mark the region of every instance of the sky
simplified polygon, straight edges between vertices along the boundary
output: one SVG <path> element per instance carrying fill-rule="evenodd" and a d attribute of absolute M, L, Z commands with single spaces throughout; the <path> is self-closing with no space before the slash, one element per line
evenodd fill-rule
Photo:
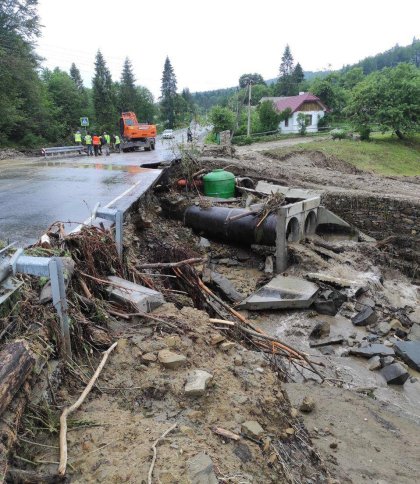
<path fill-rule="evenodd" d="M 349 2 L 337 0 L 301 0 L 297 1 L 271 0 L 200 0 L 130 0 L 39 0 L 39 12 L 42 26 L 42 36 L 38 41 L 37 52 L 45 58 L 43 65 L 50 68 L 59 67 L 67 72 L 74 61 L 80 70 L 86 86 L 90 86 L 94 71 L 94 60 L 97 50 L 101 49 L 114 80 L 120 79 L 123 62 L 127 56 L 131 60 L 137 83 L 149 88 L 157 99 L 160 94 L 161 77 L 165 59 L 168 55 L 177 77 L 179 91 L 187 86 L 192 92 L 236 86 L 241 74 L 257 72 L 267 79 L 277 77 L 282 54 L 286 44 L 290 45 L 295 62 L 299 62 L 306 71 L 337 69 L 388 49 L 396 44 L 409 45 L 414 37 L 420 38 L 420 0 L 353 0 Z"/>

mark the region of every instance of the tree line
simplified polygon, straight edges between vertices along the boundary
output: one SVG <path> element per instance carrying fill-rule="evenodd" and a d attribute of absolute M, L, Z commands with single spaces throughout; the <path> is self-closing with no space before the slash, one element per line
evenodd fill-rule
<path fill-rule="evenodd" d="M 393 67 L 387 67 L 366 74 L 361 66 L 328 73 L 322 76 L 305 79 L 303 70 L 299 62 L 295 64 L 290 47 L 286 45 L 281 60 L 278 76 L 274 83 L 267 84 L 259 73 L 243 74 L 239 79 L 237 89 L 229 92 L 219 104 L 211 108 L 209 115 L 215 131 L 229 129 L 237 135 L 244 135 L 247 131 L 247 109 L 249 88 L 252 94 L 251 103 L 251 133 L 269 132 L 277 130 L 280 122 L 290 116 L 290 112 L 277 113 L 271 100 L 260 102 L 263 97 L 295 96 L 300 92 L 310 92 L 316 95 L 330 110 L 319 122 L 318 127 L 347 125 L 361 134 L 362 139 L 368 139 L 372 130 L 392 131 L 401 139 L 407 134 L 420 131 L 420 70 L 415 62 L 402 62 Z M 416 51 L 413 45 L 411 51 Z"/>
<path fill-rule="evenodd" d="M 104 130 L 117 133 L 120 113 L 124 111 L 135 111 L 140 122 L 159 122 L 164 127 L 175 127 L 190 122 L 196 110 L 191 94 L 188 89 L 184 89 L 181 94 L 177 93 L 176 76 L 168 58 L 165 62 L 162 78 L 162 96 L 157 104 L 150 90 L 136 82 L 131 61 L 127 57 L 123 63 L 120 80 L 113 80 L 105 59 L 100 49 L 96 54 L 91 89 L 85 86 L 76 63 L 71 64 L 68 72 L 58 68 L 52 69 L 41 69 L 41 60 L 36 54 L 34 43 L 40 34 L 40 27 L 37 9 L 38 0 L 6 0 L 0 3 L 0 93 L 0 146 L 14 145 L 19 146 L 36 147 L 46 144 L 63 144 L 71 141 L 73 133 L 80 125 L 79 117 L 88 117 L 91 123 L 90 130 L 100 132 Z"/>

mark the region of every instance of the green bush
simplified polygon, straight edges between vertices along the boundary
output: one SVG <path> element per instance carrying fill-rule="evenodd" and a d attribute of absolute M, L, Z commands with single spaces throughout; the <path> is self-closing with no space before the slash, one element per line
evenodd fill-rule
<path fill-rule="evenodd" d="M 331 136 L 333 140 L 338 139 L 340 140 L 343 139 L 347 138 L 347 133 L 345 130 L 336 128 L 331 131 L 330 132 Z"/>
<path fill-rule="evenodd" d="M 371 128 L 370 128 L 366 126 L 363 126 L 358 128 L 358 131 L 360 135 L 360 139 L 363 141 L 369 141 L 370 139 Z"/>
<path fill-rule="evenodd" d="M 46 144 L 45 139 L 32 133 L 28 133 L 22 138 L 21 143 L 24 147 L 31 148 L 39 148 Z"/>

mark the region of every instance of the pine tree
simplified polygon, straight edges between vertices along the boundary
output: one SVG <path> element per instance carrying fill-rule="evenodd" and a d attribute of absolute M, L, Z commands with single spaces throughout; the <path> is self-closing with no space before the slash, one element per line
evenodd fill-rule
<path fill-rule="evenodd" d="M 277 82 L 274 88 L 275 94 L 279 96 L 290 96 L 294 95 L 298 93 L 298 89 L 297 84 L 294 77 L 294 61 L 289 45 L 287 44 L 284 51 L 282 56 L 281 61 L 279 72 L 279 77 Z"/>
<path fill-rule="evenodd" d="M 280 76 L 278 77 L 283 78 L 292 75 L 294 67 L 294 61 L 289 45 L 287 44 L 284 51 L 281 59 L 280 70 Z"/>
<path fill-rule="evenodd" d="M 121 80 L 119 86 L 118 106 L 120 111 L 134 111 L 137 103 L 137 93 L 135 84 L 135 80 L 132 68 L 132 65 L 130 61 L 127 56 L 124 63 L 123 68 L 121 75 Z"/>
<path fill-rule="evenodd" d="M 96 117 L 96 121 L 100 128 L 111 130 L 115 127 L 117 116 L 117 111 L 115 105 L 115 89 L 112 80 L 111 74 L 107 66 L 104 58 L 101 52 L 98 50 L 95 61 L 95 74 L 92 83 L 92 87 L 93 103 Z"/>
<path fill-rule="evenodd" d="M 69 73 L 70 73 L 70 76 L 73 80 L 76 85 L 77 89 L 81 92 L 85 91 L 84 90 L 84 87 L 82 78 L 79 70 L 75 64 L 74 61 L 71 65 Z"/>
<path fill-rule="evenodd" d="M 303 70 L 299 62 L 298 62 L 295 67 L 293 71 L 293 77 L 294 83 L 298 86 L 304 79 L 305 78 Z"/>
<path fill-rule="evenodd" d="M 166 58 L 162 77 L 161 90 L 161 115 L 163 120 L 167 127 L 172 128 L 175 126 L 176 116 L 175 111 L 177 83 L 175 74 L 168 56 Z"/>

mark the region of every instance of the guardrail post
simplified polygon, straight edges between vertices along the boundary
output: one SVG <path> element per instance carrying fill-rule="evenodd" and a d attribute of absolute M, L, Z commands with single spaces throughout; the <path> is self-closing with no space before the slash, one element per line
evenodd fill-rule
<path fill-rule="evenodd" d="M 123 254 L 123 211 L 119 210 L 107 208 L 100 208 L 96 204 L 94 211 L 93 218 L 102 218 L 111 221 L 115 223 L 115 241 L 117 250 L 120 260 L 122 260 Z"/>
<path fill-rule="evenodd" d="M 62 339 L 61 343 L 62 352 L 64 359 L 70 359 L 72 355 L 70 337 L 69 320 L 67 310 L 67 304 L 62 261 L 57 257 L 50 258 L 40 257 L 26 256 L 22 254 L 23 249 L 19 249 L 9 260 L 9 267 L 13 269 L 13 273 L 22 273 L 42 277 L 49 277 L 51 282 L 52 295 L 53 299 L 53 304 L 59 316 L 60 322 L 60 332 Z"/>

